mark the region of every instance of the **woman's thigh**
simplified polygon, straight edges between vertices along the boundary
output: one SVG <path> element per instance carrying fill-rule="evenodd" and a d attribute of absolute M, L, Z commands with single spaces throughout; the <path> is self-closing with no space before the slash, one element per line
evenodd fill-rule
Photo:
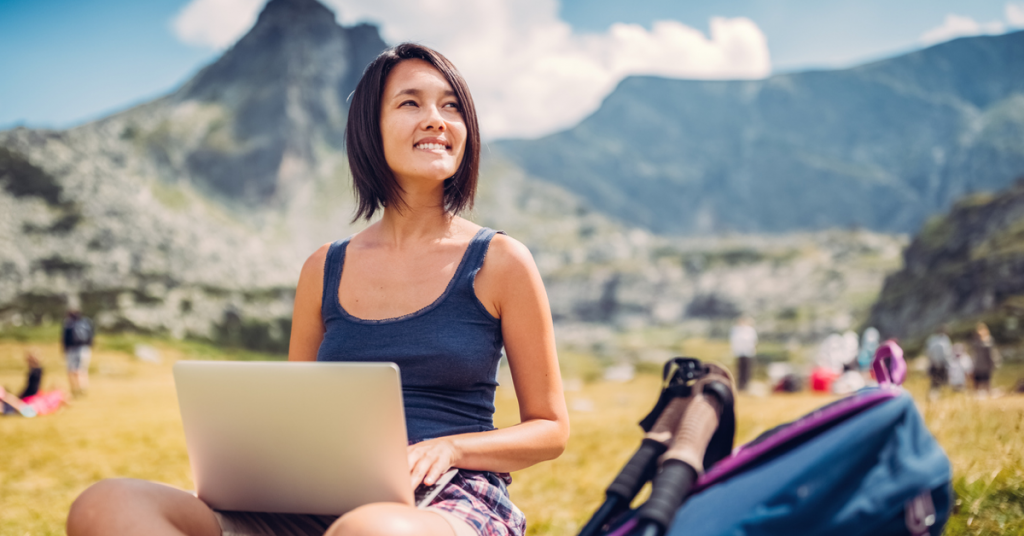
<path fill-rule="evenodd" d="M 340 517 L 328 530 L 325 536 L 449 536 L 473 533 L 465 523 L 450 516 L 446 517 L 439 513 L 395 503 L 375 503 L 360 507 Z M 461 532 L 454 527 L 465 528 Z"/>
<path fill-rule="evenodd" d="M 213 511 L 205 504 L 189 492 L 163 484 L 135 479 L 109 479 L 98 482 L 87 489 L 75 500 L 68 515 L 67 530 L 69 536 L 124 534 L 211 536 L 221 536 L 221 530 Z"/>

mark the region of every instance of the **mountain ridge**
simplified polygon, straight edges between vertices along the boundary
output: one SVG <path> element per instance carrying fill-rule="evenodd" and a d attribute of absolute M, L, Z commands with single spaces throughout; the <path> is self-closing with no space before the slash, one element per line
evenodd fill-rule
<path fill-rule="evenodd" d="M 656 232 L 689 234 L 699 232 L 780 232 L 837 227 L 860 227 L 889 232 L 914 231 L 926 217 L 971 190 L 1001 188 L 1024 169 L 1024 75 L 1024 31 L 1006 35 L 960 39 L 901 56 L 843 70 L 783 74 L 756 81 L 698 81 L 639 76 L 624 79 L 596 112 L 571 129 L 535 140 L 495 141 L 496 150 L 534 175 L 559 184 L 588 200 L 595 208 Z M 960 76 L 961 67 L 978 77 Z"/>

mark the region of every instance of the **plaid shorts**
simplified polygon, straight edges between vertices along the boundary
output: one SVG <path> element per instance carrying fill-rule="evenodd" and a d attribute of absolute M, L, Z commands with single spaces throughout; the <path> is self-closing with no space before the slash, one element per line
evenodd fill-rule
<path fill-rule="evenodd" d="M 482 536 L 523 536 L 525 532 L 525 515 L 512 503 L 506 486 L 511 483 L 511 477 L 506 473 L 483 472 L 460 469 L 451 481 L 430 504 L 428 508 L 443 511 L 468 524 L 474 531 Z"/>
<path fill-rule="evenodd" d="M 444 512 L 464 522 L 480 536 L 523 536 L 525 532 L 525 515 L 511 502 L 506 486 L 511 483 L 511 477 L 506 473 L 479 472 L 461 469 L 434 499 L 427 508 Z M 214 511 L 224 536 L 322 536 L 329 526 L 336 520 L 337 516 L 243 512 Z"/>

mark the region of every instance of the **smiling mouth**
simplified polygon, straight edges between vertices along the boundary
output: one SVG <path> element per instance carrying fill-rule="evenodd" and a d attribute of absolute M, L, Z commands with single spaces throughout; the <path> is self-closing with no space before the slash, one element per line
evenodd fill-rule
<path fill-rule="evenodd" d="M 431 150 L 449 150 L 450 146 L 438 143 L 421 143 L 413 146 L 418 149 Z"/>

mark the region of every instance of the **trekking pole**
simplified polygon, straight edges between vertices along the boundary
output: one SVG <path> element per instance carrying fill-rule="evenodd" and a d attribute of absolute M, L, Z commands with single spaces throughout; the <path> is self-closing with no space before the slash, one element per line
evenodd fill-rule
<path fill-rule="evenodd" d="M 700 473 L 727 455 L 731 449 L 735 428 L 732 383 L 727 371 L 716 365 L 709 365 L 707 373 L 693 386 L 693 396 L 687 400 L 685 412 L 681 417 L 672 437 L 671 444 L 662 458 L 661 469 L 654 478 L 650 497 L 639 509 L 637 519 L 638 530 L 633 533 L 643 536 L 662 536 L 671 523 L 677 510 L 687 498 Z"/>
<path fill-rule="evenodd" d="M 606 490 L 606 499 L 581 531 L 578 536 L 597 536 L 608 522 L 624 511 L 646 482 L 654 476 L 657 469 L 657 460 L 668 448 L 672 438 L 672 433 L 681 418 L 691 391 L 691 385 L 705 372 L 699 360 L 688 358 L 675 358 L 666 363 L 663 373 L 662 391 L 654 408 L 639 424 L 646 433 L 640 447 Z"/>

